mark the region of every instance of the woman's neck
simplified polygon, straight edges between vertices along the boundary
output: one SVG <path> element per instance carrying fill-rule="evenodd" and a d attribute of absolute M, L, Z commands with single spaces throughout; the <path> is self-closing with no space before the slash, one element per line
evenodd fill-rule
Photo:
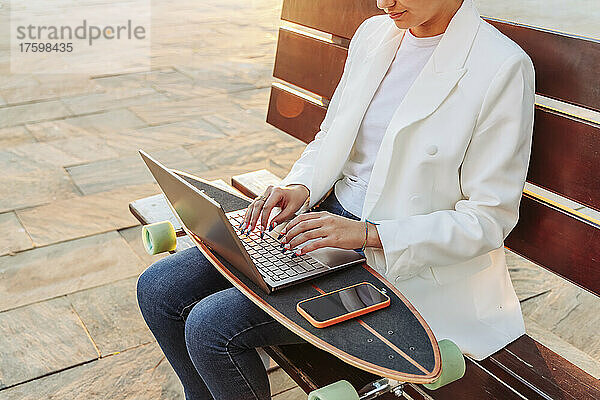
<path fill-rule="evenodd" d="M 440 10 L 434 17 L 420 25 L 410 28 L 410 32 L 416 37 L 426 37 L 435 36 L 444 33 L 450 22 L 453 17 L 462 4 L 464 0 L 458 0 L 451 2 L 447 2 L 447 6 Z"/>

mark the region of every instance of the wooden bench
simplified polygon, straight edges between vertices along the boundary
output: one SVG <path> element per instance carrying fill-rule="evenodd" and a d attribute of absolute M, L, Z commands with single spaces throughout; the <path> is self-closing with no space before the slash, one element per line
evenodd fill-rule
<path fill-rule="evenodd" d="M 282 19 L 293 24 L 280 28 L 273 76 L 279 80 L 272 85 L 267 118 L 268 123 L 305 142 L 313 139 L 325 114 L 327 105 L 341 76 L 350 39 L 363 20 L 381 12 L 372 0 L 283 0 Z M 405 392 L 411 399 L 600 399 L 599 381 L 529 336 L 525 335 L 483 361 L 467 360 L 467 373 L 463 379 L 433 392 L 418 385 L 408 385 Z M 600 222 L 579 212 L 526 189 L 521 201 L 519 222 L 505 242 L 507 248 L 538 265 L 578 285 L 597 296 L 600 292 Z M 534 136 L 528 182 L 588 207 L 600 210 L 600 126 L 596 123 L 556 109 L 542 102 L 536 106 Z M 600 63 L 600 42 L 592 40 L 487 18 L 485 19 L 516 42 L 532 57 L 536 70 L 536 88 L 539 95 L 600 112 L 600 75 L 597 67 Z M 347 379 L 359 388 L 377 378 L 373 375 L 353 368 L 324 352 L 308 344 L 266 348 L 272 358 L 307 392 L 341 379 Z M 246 196 L 252 197 L 262 193 L 268 184 L 277 184 L 278 178 L 264 170 L 234 177 L 231 184 Z M 151 222 L 141 209 L 149 200 L 132 203 L 132 209 L 143 223 Z M 310 28 L 309 33 L 294 28 L 294 24 Z"/>

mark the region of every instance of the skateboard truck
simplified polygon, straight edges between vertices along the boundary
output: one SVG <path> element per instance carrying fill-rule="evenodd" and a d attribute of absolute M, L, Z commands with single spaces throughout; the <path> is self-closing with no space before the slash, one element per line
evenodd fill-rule
<path fill-rule="evenodd" d="M 368 384 L 359 391 L 359 400 L 369 400 L 374 399 L 386 393 L 391 393 L 400 398 L 404 392 L 404 383 L 397 381 L 384 378 Z"/>

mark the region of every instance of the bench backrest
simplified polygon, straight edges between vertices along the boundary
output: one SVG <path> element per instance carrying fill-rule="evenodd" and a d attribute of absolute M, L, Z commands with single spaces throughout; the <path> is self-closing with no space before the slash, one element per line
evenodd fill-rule
<path fill-rule="evenodd" d="M 294 29 L 293 25 L 280 28 L 273 76 L 279 80 L 272 85 L 267 118 L 267 122 L 307 143 L 314 138 L 325 115 L 327 105 L 342 74 L 350 39 L 362 21 L 370 16 L 383 13 L 372 0 L 283 0 L 282 19 L 311 29 Z M 600 221 L 525 189 L 521 202 L 519 222 L 505 242 L 506 248 L 600 296 Z M 532 152 L 527 182 L 538 186 L 593 209 L 600 210 L 600 124 L 560 111 L 555 108 L 536 104 Z M 600 112 L 600 41 L 487 18 L 485 19 L 521 46 L 532 58 L 536 71 L 536 90 L 538 95 Z"/>

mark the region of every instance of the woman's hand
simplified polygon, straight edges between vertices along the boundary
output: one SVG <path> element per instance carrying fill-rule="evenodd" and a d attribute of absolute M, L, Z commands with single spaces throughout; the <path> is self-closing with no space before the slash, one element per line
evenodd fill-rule
<path fill-rule="evenodd" d="M 279 240 L 285 244 L 285 249 L 293 249 L 302 245 L 309 240 L 316 239 L 305 245 L 295 253 L 299 255 L 324 247 L 333 247 L 347 249 L 354 249 L 361 248 L 365 240 L 365 222 L 347 218 L 325 211 L 319 212 L 310 212 L 299 215 L 292 219 L 281 232 L 284 236 Z M 375 226 L 369 223 L 367 242 L 367 246 L 372 247 L 381 247 L 381 243 Z"/>
<path fill-rule="evenodd" d="M 309 190 L 304 185 L 296 184 L 283 187 L 269 185 L 262 196 L 260 196 L 253 200 L 251 204 L 247 207 L 242 228 L 242 233 L 247 227 L 249 232 L 254 230 L 260 216 L 260 226 L 261 236 L 266 229 L 266 225 L 271 212 L 274 207 L 278 207 L 282 210 L 272 219 L 269 230 L 271 230 L 280 223 L 290 218 L 294 213 L 300 209 L 307 199 L 309 195 Z"/>

